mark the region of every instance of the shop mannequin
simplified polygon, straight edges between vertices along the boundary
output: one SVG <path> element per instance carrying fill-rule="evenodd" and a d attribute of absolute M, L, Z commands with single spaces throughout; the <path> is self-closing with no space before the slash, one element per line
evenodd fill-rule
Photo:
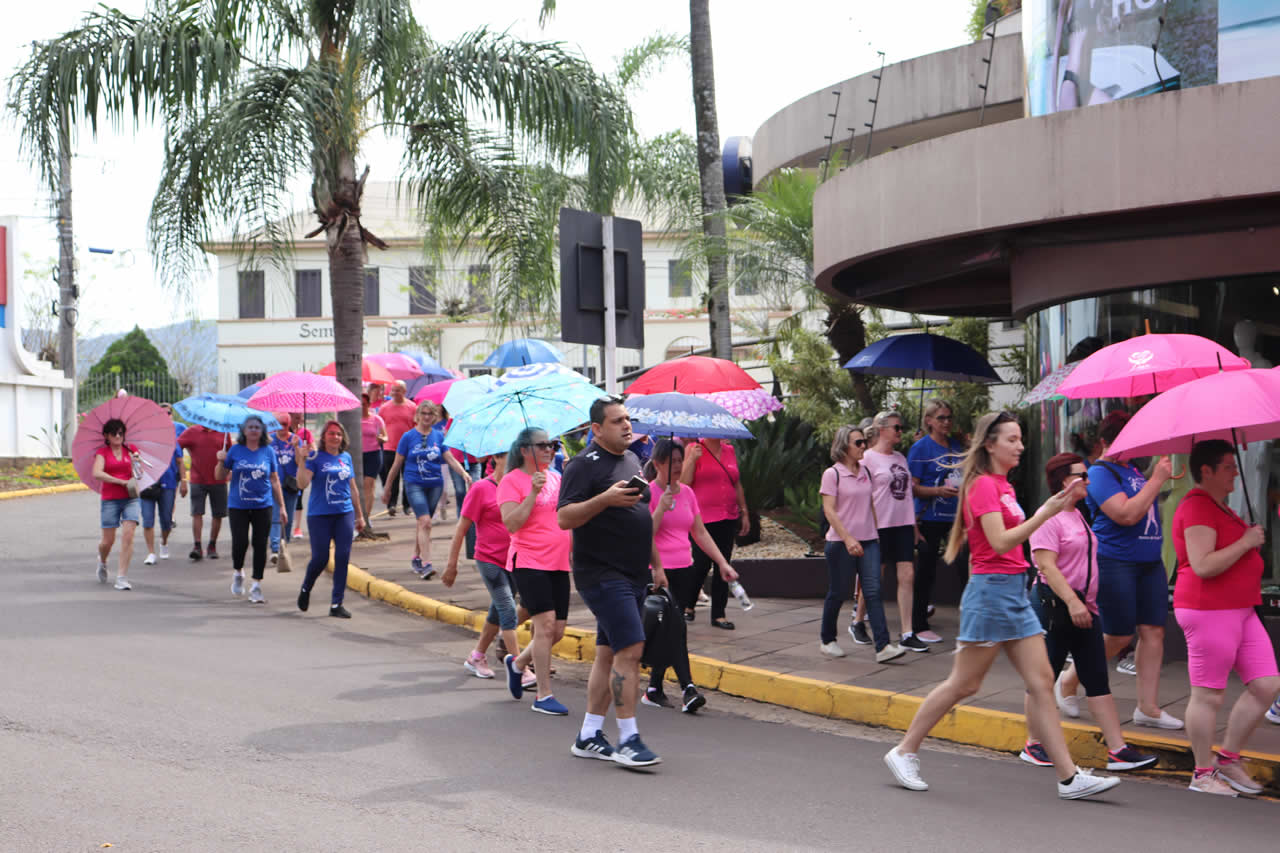
<path fill-rule="evenodd" d="M 1236 489 L 1229 496 L 1228 503 L 1242 518 L 1264 524 L 1267 517 L 1267 488 L 1269 479 L 1270 441 L 1249 443 L 1240 453 L 1241 474 L 1253 512 L 1251 519 L 1245 504 L 1245 489 Z M 1256 350 L 1257 330 L 1252 320 L 1244 319 L 1235 324 L 1233 336 L 1239 355 L 1249 360 L 1254 368 L 1269 369 L 1274 366 Z"/>

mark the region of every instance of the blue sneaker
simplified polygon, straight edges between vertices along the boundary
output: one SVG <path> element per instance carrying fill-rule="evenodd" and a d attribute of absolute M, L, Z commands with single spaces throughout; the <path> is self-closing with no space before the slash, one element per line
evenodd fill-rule
<path fill-rule="evenodd" d="M 548 696 L 541 699 L 536 699 L 531 706 L 531 710 L 540 713 L 556 716 L 565 716 L 569 714 L 568 709 L 553 696 Z"/>
<path fill-rule="evenodd" d="M 1040 742 L 1028 741 L 1019 755 L 1020 759 L 1030 764 L 1037 766 L 1053 766 L 1053 762 Z"/>
<path fill-rule="evenodd" d="M 416 556 L 411 559 L 411 569 L 416 575 L 421 576 L 424 571 L 424 565 L 420 557 Z"/>
<path fill-rule="evenodd" d="M 585 740 L 578 736 L 571 748 L 571 752 L 575 757 L 600 759 L 613 762 L 615 750 L 604 735 L 601 730 L 597 730 L 593 737 Z"/>
<path fill-rule="evenodd" d="M 661 758 L 644 744 L 637 733 L 630 737 L 614 750 L 613 757 L 614 761 L 627 767 L 645 767 L 655 765 L 661 762 Z"/>
<path fill-rule="evenodd" d="M 1267 721 L 1274 724 L 1280 724 L 1280 699 L 1278 699 L 1268 710 L 1265 715 Z"/>
<path fill-rule="evenodd" d="M 514 698 L 518 700 L 522 697 L 524 690 L 522 683 L 522 674 L 513 668 L 514 655 L 508 654 L 504 657 L 503 661 L 507 674 L 507 683 L 509 690 Z"/>

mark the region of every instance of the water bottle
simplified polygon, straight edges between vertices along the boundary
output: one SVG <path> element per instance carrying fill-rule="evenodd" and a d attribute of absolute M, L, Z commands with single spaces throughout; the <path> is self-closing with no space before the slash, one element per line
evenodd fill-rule
<path fill-rule="evenodd" d="M 742 585 L 739 581 L 735 580 L 728 583 L 729 590 L 738 601 L 744 611 L 750 611 L 754 606 Z"/>

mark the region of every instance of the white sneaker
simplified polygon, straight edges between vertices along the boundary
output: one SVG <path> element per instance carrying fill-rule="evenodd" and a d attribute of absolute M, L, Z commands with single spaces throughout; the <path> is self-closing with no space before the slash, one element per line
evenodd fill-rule
<path fill-rule="evenodd" d="M 875 653 L 875 658 L 877 663 L 885 663 L 896 659 L 905 655 L 907 651 L 898 644 L 890 643 Z"/>
<path fill-rule="evenodd" d="M 1125 656 L 1118 660 L 1115 669 L 1117 673 L 1126 675 L 1137 676 L 1136 658 L 1131 654 Z"/>
<path fill-rule="evenodd" d="M 117 576 L 113 587 L 117 590 L 131 590 L 132 588 L 130 583 L 126 577 L 122 576 Z"/>
<path fill-rule="evenodd" d="M 821 653 L 827 656 L 835 658 L 845 657 L 847 653 L 834 641 L 823 644 L 820 643 L 819 649 Z"/>
<path fill-rule="evenodd" d="M 231 583 L 231 593 L 236 596 L 244 595 L 244 576 L 242 572 L 237 572 L 233 574 L 233 579 Z"/>
<path fill-rule="evenodd" d="M 928 786 L 921 777 L 919 760 L 917 754 L 906 754 L 900 752 L 897 746 L 884 755 L 884 761 L 900 785 L 910 790 L 919 791 L 928 791 Z"/>
<path fill-rule="evenodd" d="M 1080 714 L 1079 699 L 1074 693 L 1069 696 L 1065 696 L 1062 692 L 1062 681 L 1065 674 L 1060 674 L 1054 685 L 1053 691 L 1057 706 L 1062 713 L 1071 718 L 1079 718 Z"/>
<path fill-rule="evenodd" d="M 1135 725 L 1168 730 L 1178 730 L 1183 728 L 1183 721 L 1171 715 L 1166 711 L 1162 709 L 1158 717 L 1149 716 L 1142 712 L 1139 708 L 1135 708 L 1132 719 Z"/>
<path fill-rule="evenodd" d="M 146 557 L 143 562 L 144 565 L 155 565 L 157 558 L 155 553 L 149 553 Z"/>
<path fill-rule="evenodd" d="M 106 561 L 99 560 L 97 564 L 96 575 L 99 582 L 104 584 L 108 582 L 108 571 Z"/>
<path fill-rule="evenodd" d="M 1269 722 L 1275 724 L 1280 725 L 1280 699 L 1278 699 L 1268 710 L 1265 715 L 1265 719 Z"/>
<path fill-rule="evenodd" d="M 248 596 L 248 601 L 253 604 L 261 604 L 265 603 L 265 598 L 259 584 L 255 582 L 251 587 Z"/>
<path fill-rule="evenodd" d="M 161 544 L 159 548 L 158 556 L 162 560 L 166 560 L 170 559 L 170 553 L 167 545 Z"/>
<path fill-rule="evenodd" d="M 1058 796 L 1063 799 L 1079 799 L 1102 793 L 1120 785 L 1121 779 L 1113 776 L 1109 777 L 1095 776 L 1088 771 L 1077 767 L 1075 775 L 1069 783 L 1058 782 Z"/>

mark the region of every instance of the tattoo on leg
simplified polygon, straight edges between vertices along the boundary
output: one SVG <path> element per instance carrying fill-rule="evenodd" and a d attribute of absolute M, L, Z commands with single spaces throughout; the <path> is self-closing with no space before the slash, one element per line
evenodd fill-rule
<path fill-rule="evenodd" d="M 624 676 L 615 669 L 612 669 L 611 686 L 615 707 L 622 707 L 624 703 L 624 690 L 625 680 Z"/>

